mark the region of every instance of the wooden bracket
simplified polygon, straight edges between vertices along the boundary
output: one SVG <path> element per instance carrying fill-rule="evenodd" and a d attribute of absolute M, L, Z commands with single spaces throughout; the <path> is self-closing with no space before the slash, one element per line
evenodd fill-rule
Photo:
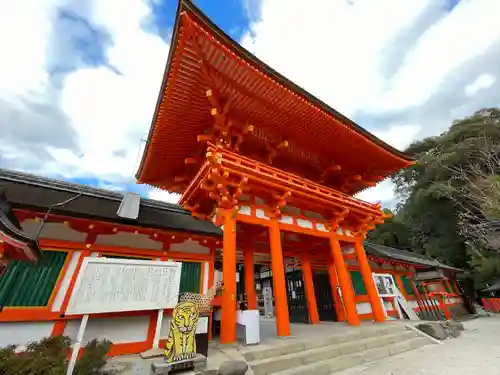
<path fill-rule="evenodd" d="M 342 168 L 341 167 L 340 165 L 335 165 L 335 164 L 328 167 L 322 172 L 319 182 L 322 184 L 324 184 L 332 175 L 332 174 L 340 172 Z"/>
<path fill-rule="evenodd" d="M 358 174 L 354 175 L 352 175 L 347 177 L 344 181 L 340 189 L 342 192 L 347 193 L 348 193 L 350 188 L 352 184 L 357 182 L 362 181 L 362 176 Z"/>
<path fill-rule="evenodd" d="M 277 152 L 281 149 L 289 147 L 289 142 L 286 140 L 280 140 L 276 141 L 267 141 L 265 145 L 265 148 L 268 153 L 267 157 L 267 161 L 271 166 L 272 164 L 274 159 L 277 154 Z"/>
<path fill-rule="evenodd" d="M 273 194 L 272 198 L 272 202 L 270 202 L 269 206 L 271 209 L 271 214 L 273 218 L 277 218 L 281 217 L 282 213 L 281 210 L 285 205 L 286 207 L 287 202 L 292 195 L 291 191 L 287 191 L 279 195 L 278 193 Z"/>
<path fill-rule="evenodd" d="M 343 221 L 346 219 L 350 212 L 350 210 L 346 208 L 341 211 L 337 212 L 334 213 L 331 225 L 331 230 L 335 232 Z"/>

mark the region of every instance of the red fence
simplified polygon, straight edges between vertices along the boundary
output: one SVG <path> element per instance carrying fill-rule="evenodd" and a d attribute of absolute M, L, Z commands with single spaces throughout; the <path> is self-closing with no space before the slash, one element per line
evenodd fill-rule
<path fill-rule="evenodd" d="M 500 313 L 500 298 L 483 298 L 482 300 L 485 310 L 489 312 Z"/>

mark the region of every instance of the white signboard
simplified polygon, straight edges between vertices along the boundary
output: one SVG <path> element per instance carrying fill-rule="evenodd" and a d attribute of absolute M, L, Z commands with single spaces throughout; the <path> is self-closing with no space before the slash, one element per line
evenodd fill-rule
<path fill-rule="evenodd" d="M 395 283 L 392 274 L 377 274 L 373 273 L 373 277 L 378 293 L 380 297 L 394 297 L 397 295 L 397 291 Z"/>
<path fill-rule="evenodd" d="M 157 261 L 125 259 L 97 258 L 86 257 L 83 261 L 67 310 L 65 314 L 85 314 L 147 310 L 154 310 L 174 308 L 178 299 L 182 263 Z"/>

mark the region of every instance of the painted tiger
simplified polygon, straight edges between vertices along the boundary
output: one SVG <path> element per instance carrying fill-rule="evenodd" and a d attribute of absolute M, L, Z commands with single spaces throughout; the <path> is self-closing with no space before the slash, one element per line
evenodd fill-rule
<path fill-rule="evenodd" d="M 165 346 L 164 354 L 165 362 L 169 363 L 183 360 L 190 359 L 196 356 L 196 343 L 195 339 L 196 331 L 199 315 L 199 305 L 191 301 L 185 301 L 177 304 L 173 311 L 170 326 L 170 331 Z"/>

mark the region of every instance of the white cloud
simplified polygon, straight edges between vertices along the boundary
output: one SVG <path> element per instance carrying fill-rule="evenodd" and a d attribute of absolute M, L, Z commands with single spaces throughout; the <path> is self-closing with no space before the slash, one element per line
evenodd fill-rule
<path fill-rule="evenodd" d="M 446 78 L 466 63 L 485 53 L 500 40 L 500 1 L 488 1 L 462 0 L 451 13 L 446 9 L 447 1 L 425 0 L 336 1 L 330 0 L 260 0 L 260 17 L 252 26 L 251 30 L 242 40 L 243 45 L 273 67 L 347 116 L 363 113 L 363 118 L 369 118 L 370 114 L 383 117 L 386 113 L 407 110 L 415 111 L 437 92 L 447 85 Z M 413 141 L 425 135 L 441 133 L 451 122 L 450 115 L 453 109 L 444 106 L 438 110 L 445 123 L 427 119 L 419 124 L 410 118 L 382 124 L 368 129 L 396 148 L 403 149 Z M 374 188 L 361 192 L 360 197 L 370 201 L 387 201 L 395 198 L 391 181 L 384 181 Z M 473 89 L 478 90 L 493 84 L 480 76 Z M 453 95 L 464 96 L 458 89 Z M 497 59 L 500 66 L 500 55 Z"/>
<path fill-rule="evenodd" d="M 475 80 L 470 84 L 466 86 L 464 91 L 465 91 L 466 96 L 470 97 L 474 95 L 481 90 L 482 90 L 486 89 L 490 87 L 495 83 L 496 79 L 496 78 L 489 74 L 482 74 Z"/>
<path fill-rule="evenodd" d="M 384 84 L 377 71 L 379 63 L 383 57 L 384 48 L 426 5 L 425 1 L 413 1 L 409 2 L 395 0 L 365 1 L 357 1 L 355 7 L 347 1 L 313 0 L 307 2 L 299 0 L 262 0 L 261 9 L 261 19 L 254 24 L 250 33 L 243 38 L 242 44 L 276 69 L 295 82 L 348 116 L 352 116 L 358 108 L 364 108 L 377 96 Z"/>
<path fill-rule="evenodd" d="M 384 181 L 380 183 L 376 186 L 372 188 L 363 191 L 357 194 L 356 197 L 362 200 L 373 203 L 383 202 L 387 202 L 391 201 L 395 198 L 392 181 L 388 180 L 384 180 Z"/>
<path fill-rule="evenodd" d="M 389 128 L 383 130 L 379 130 L 373 131 L 373 134 L 385 142 L 400 150 L 404 150 L 413 142 L 420 131 L 422 126 L 412 125 L 394 124 L 389 126 Z"/>
<path fill-rule="evenodd" d="M 496 41 L 500 40 L 500 24 L 498 20 L 500 16 L 500 1 L 493 1 L 462 0 L 452 12 L 430 28 L 421 36 L 393 81 L 392 87 L 382 98 L 381 102 L 377 103 L 379 109 L 383 110 L 395 108 L 403 108 L 413 105 L 419 105 L 431 97 L 432 93 L 445 84 L 444 80 L 449 73 L 467 61 L 485 52 Z M 467 27 L 463 25 L 481 25 L 481 27 Z"/>
<path fill-rule="evenodd" d="M 104 67 L 96 68 L 80 69 L 68 76 L 63 87 L 61 104 L 64 111 L 71 119 L 78 134 L 83 155 L 66 155 L 65 164 L 73 168 L 73 173 L 78 171 L 103 177 L 114 174 L 131 178 L 135 172 L 134 167 L 137 163 L 137 155 L 141 137 L 148 132 L 162 78 L 169 47 L 160 37 L 144 32 L 141 28 L 141 21 L 149 14 L 149 8 L 141 1 L 128 1 L 126 7 L 120 5 L 121 1 L 95 1 L 92 21 L 97 25 L 105 26 L 112 36 L 113 44 L 107 52 L 109 63 L 120 71 L 120 75 Z"/>
<path fill-rule="evenodd" d="M 160 37 L 143 31 L 142 24 L 151 11 L 143 0 L 128 0 L 125 7 L 123 2 L 115 0 L 87 1 L 82 9 L 73 8 L 64 0 L 46 0 L 37 2 L 17 1 L 0 10 L 0 47 L 2 51 L 10 51 L 0 58 L 0 99 L 8 103 L 10 110 L 23 111 L 25 97 L 35 96 L 38 101 L 48 92 L 58 96 L 49 100 L 49 104 L 58 108 L 67 116 L 79 148 L 78 152 L 68 144 L 39 145 L 55 159 L 46 161 L 35 173 L 63 175 L 68 178 L 78 176 L 95 177 L 112 181 L 133 179 L 141 145 L 140 139 L 148 133 L 168 54 L 169 46 Z M 46 70 L 49 47 L 55 48 L 51 41 L 55 16 L 60 5 L 68 7 L 95 27 L 102 27 L 111 35 L 112 43 L 106 52 L 108 61 L 120 74 L 106 67 L 90 67 L 77 69 L 66 76 L 57 89 L 49 88 L 49 76 Z M 0 141 L 4 159 L 20 158 L 19 151 Z M 58 138 L 62 134 L 50 134 L 49 137 Z M 8 124 L 3 126 L 16 126 L 16 124 Z M 32 129 L 41 132 L 45 129 Z"/>
<path fill-rule="evenodd" d="M 170 193 L 166 191 L 157 189 L 153 189 L 149 194 L 149 198 L 155 200 L 162 201 L 170 203 L 177 203 L 180 198 L 180 195 L 175 193 Z"/>
<path fill-rule="evenodd" d="M 48 76 L 44 68 L 44 63 L 46 56 L 46 50 L 45 45 L 51 30 L 51 20 L 53 9 L 53 1 L 40 1 L 20 0 L 1 6 L 0 14 L 0 48 L 2 52 L 0 60 L 0 96 L 8 97 L 15 103 L 15 95 L 35 91 L 41 86 L 45 85 Z"/>

